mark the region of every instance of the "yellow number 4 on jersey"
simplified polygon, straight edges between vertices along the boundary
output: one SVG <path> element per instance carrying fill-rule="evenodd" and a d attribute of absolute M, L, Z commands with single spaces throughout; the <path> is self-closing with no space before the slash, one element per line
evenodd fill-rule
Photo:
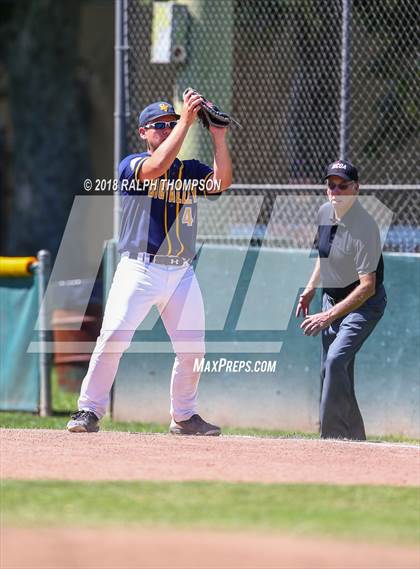
<path fill-rule="evenodd" d="M 191 207 L 187 206 L 186 208 L 184 205 L 184 209 L 182 217 L 182 223 L 191 227 L 193 224 L 193 218 L 192 214 Z"/>

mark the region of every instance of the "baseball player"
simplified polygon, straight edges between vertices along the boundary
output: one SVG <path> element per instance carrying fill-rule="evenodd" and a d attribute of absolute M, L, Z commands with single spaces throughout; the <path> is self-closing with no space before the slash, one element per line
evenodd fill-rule
<path fill-rule="evenodd" d="M 67 428 L 70 432 L 95 432 L 99 430 L 99 421 L 105 414 L 109 400 L 109 395 L 122 354 L 129 346 L 135 331 L 144 319 L 153 305 L 157 306 L 176 354 L 171 380 L 170 394 L 171 434 L 216 436 L 220 434 L 220 428 L 205 421 L 197 414 L 197 391 L 200 373 L 194 370 L 194 359 L 204 357 L 204 310 L 201 292 L 191 263 L 195 255 L 195 244 L 197 228 L 197 199 L 205 199 L 208 194 L 224 192 L 232 183 L 232 166 L 226 139 L 227 128 L 209 126 L 214 148 L 213 169 L 197 160 L 179 160 L 177 156 L 187 135 L 199 112 L 203 97 L 192 89 L 184 94 L 181 115 L 177 114 L 171 104 L 163 101 L 153 103 L 145 108 L 139 116 L 139 135 L 147 143 L 147 152 L 126 156 L 119 165 L 119 175 L 122 215 L 118 250 L 121 256 L 108 297 L 102 327 L 83 382 L 76 412 L 68 423 Z"/>

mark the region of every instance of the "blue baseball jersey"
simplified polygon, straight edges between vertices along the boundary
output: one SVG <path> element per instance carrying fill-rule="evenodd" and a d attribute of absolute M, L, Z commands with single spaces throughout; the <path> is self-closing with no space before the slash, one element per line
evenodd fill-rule
<path fill-rule="evenodd" d="M 120 253 L 127 251 L 134 253 L 145 252 L 152 254 L 173 255 L 188 258 L 194 258 L 197 229 L 197 201 L 200 196 L 205 196 L 213 175 L 213 169 L 197 160 L 175 160 L 165 174 L 155 180 L 138 181 L 142 165 L 150 156 L 149 152 L 126 156 L 119 165 L 119 188 L 122 211 L 118 249 Z"/>

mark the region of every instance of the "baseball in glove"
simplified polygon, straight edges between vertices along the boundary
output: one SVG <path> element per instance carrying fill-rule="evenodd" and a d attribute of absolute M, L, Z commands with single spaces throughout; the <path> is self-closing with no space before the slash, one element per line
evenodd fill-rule
<path fill-rule="evenodd" d="M 211 126 L 222 128 L 227 128 L 234 124 L 240 127 L 241 125 L 231 116 L 223 111 L 213 103 L 200 94 L 203 99 L 200 110 L 198 112 L 198 117 L 203 126 L 207 129 Z M 184 96 L 189 91 L 199 94 L 195 89 L 189 87 L 184 92 Z"/>

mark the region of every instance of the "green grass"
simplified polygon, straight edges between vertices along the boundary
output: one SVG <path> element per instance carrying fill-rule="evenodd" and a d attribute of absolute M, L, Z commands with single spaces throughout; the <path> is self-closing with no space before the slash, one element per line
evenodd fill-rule
<path fill-rule="evenodd" d="M 59 387 L 55 371 L 53 370 L 51 382 L 52 386 L 52 406 L 55 412 L 60 413 L 68 413 L 77 408 L 77 404 L 78 394 L 76 394 L 65 391 Z M 101 420 L 101 428 L 104 430 L 130 432 L 167 432 L 169 426 L 153 423 L 125 422 L 118 422 L 112 421 L 108 418 Z M 295 436 L 309 438 L 316 438 L 319 436 L 315 433 L 289 432 L 276 430 L 249 428 L 247 429 L 242 428 L 231 428 L 224 429 L 224 433 L 229 434 L 256 436 L 286 436 L 290 437 Z M 62 418 L 52 417 L 45 420 L 40 418 L 40 428 L 63 428 L 63 422 Z M 3 422 L 14 422 L 8 427 L 24 428 L 25 418 L 23 413 L 20 418 L 2 417 L 0 413 L 0 426 L 3 426 Z M 31 420 L 32 424 L 30 428 L 37 428 Z M 18 424 L 22 421 L 22 425 Z"/>
<path fill-rule="evenodd" d="M 54 481 L 8 481 L 1 484 L 3 520 L 7 525 L 40 526 L 86 526 L 93 527 L 135 525 L 152 527 L 163 526 L 182 528 L 204 528 L 226 530 L 283 531 L 300 535 L 318 535 L 372 541 L 414 544 L 418 542 L 419 522 L 419 490 L 414 488 L 354 486 L 236 484 L 213 482 L 127 482 L 97 483 Z"/>
<path fill-rule="evenodd" d="M 57 415 L 50 417 L 39 417 L 38 415 L 30 413 L 0 412 L 0 428 L 20 428 L 43 429 L 65 429 L 69 416 L 70 410 L 68 413 Z M 157 433 L 161 432 L 168 433 L 168 425 L 164 425 L 152 423 L 124 422 L 113 421 L 106 417 L 101 422 L 101 429 L 111 431 L 134 432 L 153 432 Z"/>
<path fill-rule="evenodd" d="M 42 429 L 64 429 L 71 411 L 57 413 L 51 417 L 39 417 L 37 414 L 17 412 L 0 412 L 0 428 L 19 428 Z M 101 422 L 101 429 L 105 431 L 134 432 L 161 433 L 168 433 L 169 417 L 168 424 L 129 422 L 125 422 L 113 421 L 106 416 Z M 227 435 L 255 436 L 262 437 L 303 438 L 308 439 L 318 439 L 318 433 L 307 433 L 296 431 L 287 431 L 252 428 L 223 428 L 223 433 Z M 420 440 L 401 436 L 373 436 L 368 439 L 372 441 L 393 442 L 415 444 L 420 444 Z"/>
<path fill-rule="evenodd" d="M 0 412 L 0 427 L 3 428 L 64 429 L 68 419 L 68 415 L 63 413 L 50 417 L 39 417 L 37 414 L 13 412 Z M 154 423 L 126 422 L 113 421 L 106 416 L 101 422 L 101 429 L 107 431 L 167 433 L 169 422 L 165 425 Z M 294 432 L 276 431 L 260 429 L 232 428 L 227 428 L 222 430 L 226 434 L 230 434 L 256 436 L 282 436 L 289 437 L 296 436 L 310 438 L 317 438 L 318 434 L 313 434 Z"/>
<path fill-rule="evenodd" d="M 66 412 L 77 409 L 78 393 L 70 392 L 63 389 L 59 387 L 57 375 L 55 368 L 53 368 L 51 375 L 51 395 L 52 407 L 55 412 Z"/>
<path fill-rule="evenodd" d="M 51 381 L 52 393 L 52 401 L 53 417 L 40 417 L 36 414 L 17 412 L 0 412 L 0 428 L 63 429 L 67 422 L 69 414 L 77 409 L 78 393 L 71 393 L 60 388 L 55 370 L 53 369 Z M 297 431 L 287 431 L 256 428 L 223 428 L 223 434 L 248 436 L 295 438 L 317 439 L 318 433 L 308 433 Z M 101 422 L 101 429 L 106 431 L 167 433 L 169 424 L 164 425 L 155 423 L 125 422 L 113 421 L 106 416 Z M 368 440 L 390 442 L 400 442 L 420 444 L 420 440 L 401 436 L 371 436 Z"/>

